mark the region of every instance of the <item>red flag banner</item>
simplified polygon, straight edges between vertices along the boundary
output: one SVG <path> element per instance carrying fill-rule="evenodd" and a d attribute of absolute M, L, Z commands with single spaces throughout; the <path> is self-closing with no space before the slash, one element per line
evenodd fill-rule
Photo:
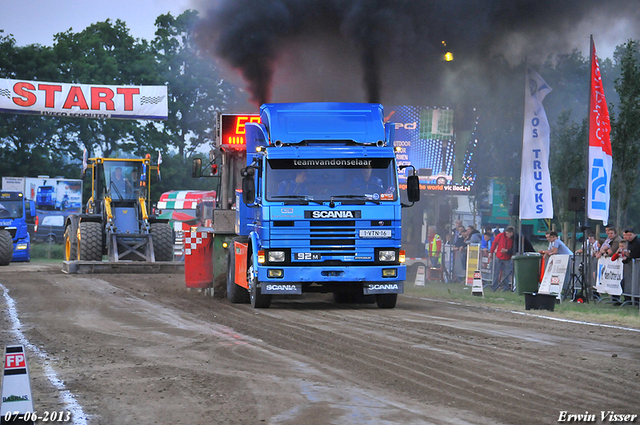
<path fill-rule="evenodd" d="M 589 146 L 588 191 L 586 195 L 587 211 L 588 218 L 602 221 L 606 225 L 608 221 L 610 201 L 610 187 L 612 164 L 612 153 L 610 139 L 611 128 L 610 119 L 602 83 L 595 47 L 592 41 L 591 48 L 590 108 L 589 113 Z"/>

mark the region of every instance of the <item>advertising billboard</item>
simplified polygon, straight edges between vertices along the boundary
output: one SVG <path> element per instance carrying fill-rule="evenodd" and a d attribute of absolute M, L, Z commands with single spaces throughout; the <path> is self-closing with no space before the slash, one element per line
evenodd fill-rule
<path fill-rule="evenodd" d="M 398 165 L 410 165 L 414 167 L 419 177 L 421 190 L 437 192 L 446 192 L 461 193 L 470 192 L 476 179 L 473 173 L 471 159 L 476 142 L 472 131 L 456 132 L 454 124 L 455 113 L 453 109 L 403 105 L 385 108 L 386 121 L 394 123 L 395 127 L 394 146 L 399 148 L 400 152 L 396 154 Z M 399 175 L 401 188 L 405 186 L 407 174 L 412 172 L 410 168 L 405 168 Z"/>

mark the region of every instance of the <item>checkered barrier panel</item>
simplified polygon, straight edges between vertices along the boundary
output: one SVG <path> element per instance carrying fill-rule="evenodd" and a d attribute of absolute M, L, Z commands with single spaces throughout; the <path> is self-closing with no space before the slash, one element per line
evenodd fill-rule
<path fill-rule="evenodd" d="M 196 232 L 186 231 L 184 234 L 184 249 L 185 255 L 192 255 L 192 251 L 197 250 L 198 245 L 200 245 L 209 237 L 209 233 L 205 232 Z"/>

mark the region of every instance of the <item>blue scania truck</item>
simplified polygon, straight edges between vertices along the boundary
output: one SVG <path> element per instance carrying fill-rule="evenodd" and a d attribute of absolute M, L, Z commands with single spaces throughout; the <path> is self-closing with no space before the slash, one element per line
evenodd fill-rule
<path fill-rule="evenodd" d="M 393 124 L 385 124 L 382 105 L 354 103 L 284 103 L 261 105 L 259 117 L 244 120 L 245 141 L 232 140 L 246 149 L 246 162 L 236 172 L 242 188 L 235 188 L 235 234 L 228 245 L 226 282 L 227 298 L 233 303 L 250 302 L 254 308 L 269 308 L 272 295 L 291 295 L 313 292 L 333 293 L 336 302 L 375 301 L 380 308 L 395 308 L 398 293 L 403 293 L 405 276 L 404 253 L 401 249 L 401 209 L 419 200 L 418 176 L 409 177 L 405 205 L 401 201 L 395 152 L 393 145 Z M 234 151 L 223 134 L 221 143 L 228 162 Z M 214 213 L 214 232 L 220 229 Z M 222 177 L 224 181 L 233 180 L 230 175 Z"/>
<path fill-rule="evenodd" d="M 0 265 L 7 265 L 11 262 L 23 262 L 30 261 L 30 248 L 31 244 L 30 237 L 27 226 L 27 221 L 35 219 L 36 215 L 34 201 L 26 201 L 22 192 L 14 191 L 0 191 Z"/>

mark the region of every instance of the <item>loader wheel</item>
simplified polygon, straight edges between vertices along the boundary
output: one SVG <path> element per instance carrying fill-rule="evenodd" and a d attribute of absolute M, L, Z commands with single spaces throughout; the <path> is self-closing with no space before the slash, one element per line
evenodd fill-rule
<path fill-rule="evenodd" d="M 241 287 L 235 283 L 235 255 L 233 251 L 233 242 L 232 245 L 228 250 L 227 255 L 227 299 L 232 303 L 247 303 L 250 301 L 248 292 L 245 288 Z"/>
<path fill-rule="evenodd" d="M 78 246 L 77 241 L 73 234 L 72 230 L 72 226 L 66 226 L 64 234 L 64 261 L 76 261 L 78 258 Z"/>
<path fill-rule="evenodd" d="M 79 226 L 80 233 L 79 250 L 79 260 L 86 261 L 102 261 L 102 253 L 103 249 L 102 244 L 102 224 L 95 222 L 81 222 Z"/>
<path fill-rule="evenodd" d="M 172 229 L 169 223 L 152 223 L 150 230 L 153 240 L 154 255 L 156 261 L 172 261 L 173 259 L 174 238 Z"/>
<path fill-rule="evenodd" d="M 13 241 L 10 233 L 5 230 L 0 230 L 0 266 L 4 266 L 9 265 L 12 260 L 13 254 Z"/>

